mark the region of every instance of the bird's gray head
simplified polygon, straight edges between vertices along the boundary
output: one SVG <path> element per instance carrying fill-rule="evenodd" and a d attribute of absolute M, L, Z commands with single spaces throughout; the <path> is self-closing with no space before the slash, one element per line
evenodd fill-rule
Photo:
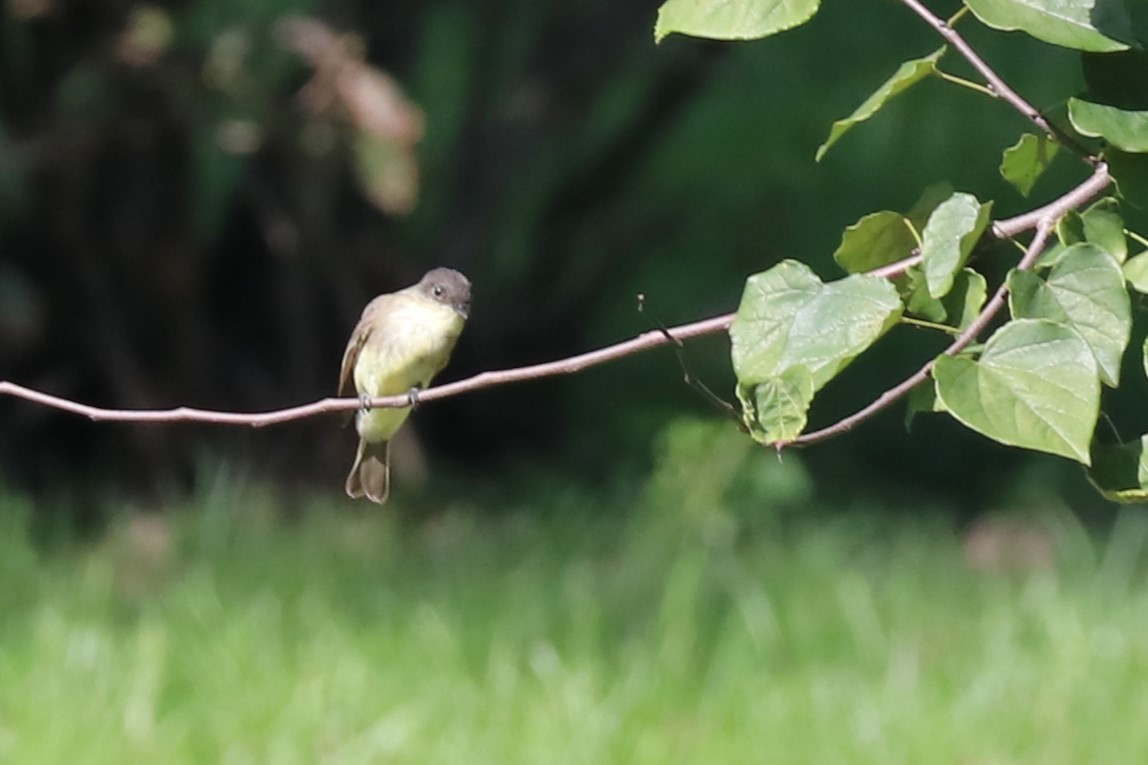
<path fill-rule="evenodd" d="M 468 279 L 461 273 L 452 269 L 440 267 L 429 271 L 416 286 L 417 291 L 435 301 L 451 307 L 466 319 L 469 315 L 471 298 L 471 285 Z"/>

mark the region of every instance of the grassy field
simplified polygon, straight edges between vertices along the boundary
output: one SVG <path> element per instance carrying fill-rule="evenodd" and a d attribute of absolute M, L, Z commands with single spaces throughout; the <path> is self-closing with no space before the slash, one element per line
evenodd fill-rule
<path fill-rule="evenodd" d="M 155 515 L 122 514 L 99 539 L 35 544 L 29 540 L 28 501 L 0 498 L 0 763 L 945 763 L 957 765 L 1148 762 L 1148 586 L 1142 570 L 1147 517 L 1131 512 L 1097 540 L 1084 533 L 1065 512 L 1048 511 L 1040 520 L 1057 545 L 1054 563 L 1011 561 L 1007 538 L 997 553 L 971 568 L 957 532 L 944 522 L 906 515 L 878 520 L 863 507 L 827 515 L 811 507 L 799 467 L 767 461 L 747 471 L 744 454 L 718 456 L 702 430 L 667 442 L 658 472 L 638 489 L 578 492 L 544 481 L 494 511 L 442 498 L 380 511 L 331 500 L 286 517 L 275 497 L 217 477 L 190 507 Z"/>

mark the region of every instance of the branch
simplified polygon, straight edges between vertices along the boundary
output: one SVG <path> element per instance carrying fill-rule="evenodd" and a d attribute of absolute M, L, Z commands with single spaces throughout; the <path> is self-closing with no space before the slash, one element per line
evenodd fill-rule
<path fill-rule="evenodd" d="M 11 396 L 100 421 L 147 423 L 166 422 L 193 422 L 260 427 L 331 413 L 354 411 L 361 406 L 359 399 L 333 397 L 290 408 L 258 413 L 242 413 L 183 407 L 161 410 L 129 410 L 95 407 L 38 391 L 7 381 L 0 381 L 0 396 Z M 420 402 L 428 402 L 488 387 L 572 373 L 661 346 L 727 330 L 735 317 L 732 313 L 663 330 L 652 330 L 627 341 L 565 359 L 526 367 L 482 373 L 466 379 L 421 391 Z M 1102 163 L 1085 182 L 1053 202 L 1033 212 L 993 223 L 993 235 L 1003 238 L 1040 226 L 1041 221 L 1059 218 L 1066 211 L 1080 206 L 1099 194 L 1110 182 L 1107 167 Z M 921 381 L 923 377 L 909 385 L 909 380 L 889 391 L 867 408 L 831 427 L 843 431 L 892 403 Z M 920 261 L 917 255 L 869 272 L 873 276 L 892 279 Z M 370 405 L 374 408 L 409 406 L 406 394 L 372 399 Z M 811 443 L 824 430 L 802 436 L 790 444 Z"/>
<path fill-rule="evenodd" d="M 1107 166 L 1101 162 L 1089 179 L 1054 202 L 1040 209 L 1041 215 L 1036 225 L 1036 232 L 1016 268 L 1020 270 L 1030 270 L 1043 251 L 1049 235 L 1062 215 L 1089 200 L 1107 187 L 1110 181 Z M 788 446 L 804 446 L 822 441 L 847 431 L 893 404 L 929 378 L 934 364 L 931 360 L 915 373 L 897 385 L 886 391 L 870 404 L 853 414 L 825 428 L 804 434 L 788 442 L 779 442 L 774 445 L 779 451 Z M 977 317 L 941 355 L 953 356 L 961 352 L 985 330 L 1005 305 L 1008 293 L 1006 284 L 1002 283 Z M 1009 229 L 1007 220 L 994 227 L 994 231 L 1002 227 Z M 1032 215 L 1020 216 L 1027 221 Z"/>
<path fill-rule="evenodd" d="M 8 395 L 87 417 L 92 420 L 143 423 L 166 422 L 194 422 L 261 427 L 323 414 L 358 410 L 362 403 L 357 398 L 328 398 L 304 405 L 261 413 L 241 413 L 182 407 L 164 410 L 129 410 L 95 407 L 38 391 L 3 380 L 0 384 L 0 395 Z M 578 372 L 588 368 L 656 347 L 726 330 L 732 322 L 734 313 L 667 329 L 652 330 L 627 341 L 566 359 L 530 366 L 506 370 L 485 372 L 466 379 L 428 389 L 419 394 L 419 402 L 432 401 L 483 388 Z M 406 394 L 371 399 L 371 408 L 409 407 L 410 402 Z"/>
<path fill-rule="evenodd" d="M 1023 98 L 1000 78 L 996 73 L 949 24 L 934 14 L 918 0 L 900 0 L 903 4 L 918 15 L 955 49 L 984 77 L 992 94 L 1009 104 L 1041 130 L 1081 156 L 1090 164 L 1094 165 L 1099 161 L 1078 145 L 1072 138 L 1047 120 L 1042 113 Z"/>

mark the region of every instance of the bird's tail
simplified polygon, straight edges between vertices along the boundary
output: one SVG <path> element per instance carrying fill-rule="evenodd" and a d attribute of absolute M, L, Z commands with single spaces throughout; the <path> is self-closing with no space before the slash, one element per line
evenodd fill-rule
<path fill-rule="evenodd" d="M 369 442 L 361 438 L 355 460 L 346 482 L 346 494 L 352 498 L 364 497 L 377 504 L 385 504 L 389 494 L 389 464 L 388 459 L 389 441 Z"/>

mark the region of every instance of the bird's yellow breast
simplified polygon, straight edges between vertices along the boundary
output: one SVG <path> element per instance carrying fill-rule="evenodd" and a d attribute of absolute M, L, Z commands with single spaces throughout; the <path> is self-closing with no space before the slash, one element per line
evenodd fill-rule
<path fill-rule="evenodd" d="M 354 367 L 353 377 L 356 389 L 360 394 L 375 397 L 403 394 L 414 388 L 426 388 L 435 375 L 444 367 L 464 325 L 464 319 L 449 306 L 415 296 L 396 293 L 376 313 L 376 321 L 369 338 L 362 347 Z M 409 407 L 372 410 L 359 415 L 357 429 L 362 437 L 370 441 L 389 440 L 401 426 L 410 412 Z"/>

